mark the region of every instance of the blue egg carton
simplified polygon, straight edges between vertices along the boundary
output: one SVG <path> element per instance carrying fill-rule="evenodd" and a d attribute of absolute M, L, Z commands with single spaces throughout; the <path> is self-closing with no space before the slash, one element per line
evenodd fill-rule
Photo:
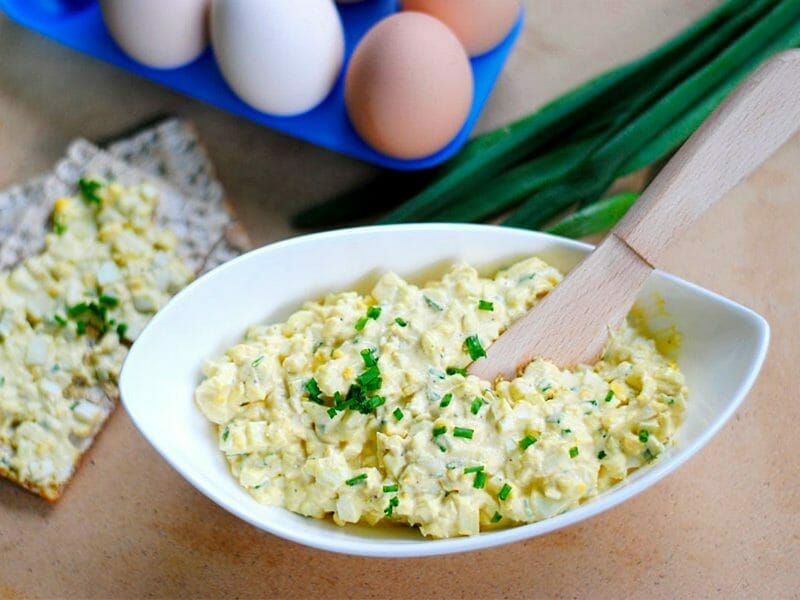
<path fill-rule="evenodd" d="M 123 53 L 106 31 L 97 0 L 0 0 L 0 7 L 14 20 L 24 26 L 72 48 L 101 59 L 185 94 L 279 131 L 333 150 L 386 167 L 401 170 L 415 170 L 431 167 L 444 161 L 456 153 L 468 138 L 520 31 L 523 18 L 522 12 L 512 31 L 497 48 L 471 60 L 475 83 L 473 105 L 464 126 L 453 140 L 439 152 L 420 159 L 408 160 L 397 159 L 375 151 L 360 139 L 348 120 L 344 100 L 343 71 L 329 96 L 317 107 L 301 115 L 286 117 L 269 115 L 251 108 L 237 97 L 223 79 L 210 48 L 191 64 L 177 69 L 162 70 L 150 68 L 136 62 Z M 366 0 L 359 3 L 337 5 L 343 22 L 346 43 L 345 60 L 349 59 L 357 43 L 370 27 L 386 16 L 398 10 L 398 0 Z"/>

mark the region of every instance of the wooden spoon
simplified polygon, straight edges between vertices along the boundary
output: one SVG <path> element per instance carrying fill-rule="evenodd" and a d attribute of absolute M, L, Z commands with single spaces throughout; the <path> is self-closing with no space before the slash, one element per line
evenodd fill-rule
<path fill-rule="evenodd" d="M 534 358 L 545 358 L 562 367 L 595 363 L 607 342 L 609 330 L 621 324 L 664 249 L 676 235 L 694 223 L 701 214 L 763 162 L 800 127 L 800 50 L 790 50 L 772 57 L 748 77 L 687 141 L 658 175 L 625 217 L 593 252 L 571 271 L 567 277 L 534 308 L 514 323 L 487 349 L 487 356 L 471 363 L 469 373 L 491 381 L 500 376 L 509 379 Z"/>

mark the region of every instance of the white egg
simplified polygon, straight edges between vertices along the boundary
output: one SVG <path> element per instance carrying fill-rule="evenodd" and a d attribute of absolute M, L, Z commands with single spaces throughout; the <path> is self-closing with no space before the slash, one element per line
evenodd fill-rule
<path fill-rule="evenodd" d="M 182 66 L 196 59 L 208 45 L 208 29 L 207 24 L 209 0 L 133 0 L 100 0 L 103 18 L 110 33 L 122 50 L 136 61 L 155 68 L 173 68 Z"/>
<path fill-rule="evenodd" d="M 211 21 L 211 35 L 213 48 L 221 71 L 227 82 L 242 100 L 260 111 L 278 115 L 293 115 L 312 109 L 326 97 L 336 82 L 341 69 L 344 51 L 344 33 L 333 0 L 212 0 Z"/>

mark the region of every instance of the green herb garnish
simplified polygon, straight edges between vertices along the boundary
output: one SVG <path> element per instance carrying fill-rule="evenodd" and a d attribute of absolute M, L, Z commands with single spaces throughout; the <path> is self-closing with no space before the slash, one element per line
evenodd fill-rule
<path fill-rule="evenodd" d="M 463 471 L 465 473 L 463 474 L 477 473 L 484 470 L 484 466 L 482 465 L 477 465 L 475 466 L 465 467 Z"/>
<path fill-rule="evenodd" d="M 603 450 L 602 450 L 597 454 L 597 458 L 600 460 L 604 459 L 607 455 L 607 453 Z"/>
<path fill-rule="evenodd" d="M 450 403 L 453 397 L 453 393 L 448 393 L 443 396 L 439 406 L 442 408 L 446 408 Z"/>
<path fill-rule="evenodd" d="M 83 320 L 80 320 L 76 322 L 76 332 L 78 336 L 81 336 L 85 334 L 87 329 L 87 322 Z"/>
<path fill-rule="evenodd" d="M 127 332 L 128 326 L 126 323 L 120 322 L 116 327 L 116 332 L 119 338 L 123 338 Z"/>
<path fill-rule="evenodd" d="M 441 426 L 437 427 L 434 427 L 432 431 L 434 437 L 437 437 L 444 434 L 447 430 L 446 426 Z"/>
<path fill-rule="evenodd" d="M 221 437 L 223 441 L 227 441 L 228 438 L 230 433 L 229 427 L 226 427 L 223 432 Z"/>
<path fill-rule="evenodd" d="M 485 300 L 480 300 L 478 304 L 478 308 L 479 310 L 488 311 L 493 311 L 494 307 L 493 303 Z"/>
<path fill-rule="evenodd" d="M 512 489 L 510 485 L 506 483 L 502 487 L 498 494 L 498 498 L 502 501 L 505 501 L 509 495 Z"/>
<path fill-rule="evenodd" d="M 638 438 L 641 443 L 645 443 L 648 441 L 649 437 L 649 431 L 643 429 L 639 431 Z"/>
<path fill-rule="evenodd" d="M 67 325 L 67 320 L 62 317 L 58 315 L 54 315 L 53 319 L 56 323 L 62 327 L 63 327 Z"/>
<path fill-rule="evenodd" d="M 497 523 L 502 520 L 502 516 L 499 512 L 495 512 L 493 516 L 491 517 L 490 522 L 494 524 Z"/>
<path fill-rule="evenodd" d="M 387 517 L 391 517 L 393 513 L 393 509 L 399 505 L 399 500 L 397 496 L 395 496 L 390 499 L 387 508 L 383 511 Z"/>
<path fill-rule="evenodd" d="M 366 316 L 370 319 L 377 320 L 380 316 L 382 310 L 380 306 L 370 306 L 367 310 Z"/>
<path fill-rule="evenodd" d="M 474 430 L 470 428 L 455 427 L 453 431 L 454 437 L 464 438 L 468 439 L 472 439 L 474 432 Z"/>
<path fill-rule="evenodd" d="M 263 356 L 265 355 L 261 355 L 258 357 L 250 363 L 251 367 L 255 368 L 259 366 L 263 361 L 265 357 Z"/>
<path fill-rule="evenodd" d="M 486 482 L 487 477 L 486 472 L 480 471 L 476 473 L 475 478 L 473 483 L 473 487 L 477 489 L 482 489 Z"/>
<path fill-rule="evenodd" d="M 575 458 L 579 455 L 579 451 L 578 447 L 571 447 L 569 450 L 569 454 L 571 458 Z"/>
<path fill-rule="evenodd" d="M 332 420 L 337 414 L 337 410 L 335 407 L 331 407 L 326 411 L 328 415 Z"/>
<path fill-rule="evenodd" d="M 472 360 L 476 360 L 481 357 L 486 356 L 486 353 L 476 333 L 467 337 L 464 343 L 464 346 L 469 355 Z"/>
<path fill-rule="evenodd" d="M 95 180 L 84 178 L 78 180 L 78 186 L 80 194 L 85 201 L 96 204 L 101 204 L 101 199 L 97 194 L 98 190 L 102 187 L 102 183 Z"/>
<path fill-rule="evenodd" d="M 89 309 L 89 304 L 82 302 L 67 308 L 67 313 L 68 317 L 73 318 L 77 317 L 84 313 Z"/>
<path fill-rule="evenodd" d="M 446 374 L 449 375 L 456 375 L 456 374 L 460 375 L 466 378 L 468 374 L 466 369 L 464 368 L 451 367 L 453 366 L 446 368 Z"/>
<path fill-rule="evenodd" d="M 365 366 L 370 367 L 376 366 L 377 362 L 377 359 L 374 354 L 374 350 L 368 348 L 361 351 L 360 353 L 365 364 Z"/>
<path fill-rule="evenodd" d="M 609 389 L 604 399 L 605 402 L 609 402 L 613 399 L 615 394 L 614 394 L 613 390 Z"/>
<path fill-rule="evenodd" d="M 109 308 L 114 308 L 119 305 L 119 301 L 116 297 L 109 295 L 103 294 L 98 299 L 100 304 L 105 306 Z"/>
<path fill-rule="evenodd" d="M 354 486 L 366 480 L 368 476 L 365 472 L 361 474 L 356 476 L 350 479 L 345 481 L 346 485 L 350 486 Z"/>
<path fill-rule="evenodd" d="M 309 400 L 318 404 L 323 404 L 321 397 L 321 391 L 316 380 L 313 377 L 306 382 L 304 386 L 309 396 Z"/>
<path fill-rule="evenodd" d="M 392 413 L 396 420 L 399 421 L 403 419 L 404 415 L 404 414 L 400 408 L 396 408 Z"/>
<path fill-rule="evenodd" d="M 395 318 L 395 323 L 401 327 L 406 327 L 408 323 L 403 319 L 399 317 Z"/>
<path fill-rule="evenodd" d="M 522 450 L 526 450 L 530 446 L 536 443 L 537 439 L 529 435 L 525 435 L 519 443 L 519 445 Z"/>
<path fill-rule="evenodd" d="M 471 402 L 470 410 L 472 414 L 477 415 L 484 403 L 484 399 L 477 397 Z"/>
<path fill-rule="evenodd" d="M 56 234 L 60 236 L 64 234 L 67 230 L 67 228 L 64 224 L 57 220 L 53 220 L 53 229 Z"/>
<path fill-rule="evenodd" d="M 443 306 L 426 295 L 423 296 L 423 297 L 427 305 L 432 309 L 438 312 L 440 312 L 444 310 Z"/>
<path fill-rule="evenodd" d="M 361 317 L 356 321 L 355 328 L 358 332 L 359 331 L 363 330 L 367 323 L 368 319 L 367 317 Z"/>
<path fill-rule="evenodd" d="M 392 484 L 390 485 L 386 485 L 382 488 L 384 493 L 397 492 L 399 488 L 399 484 Z"/>

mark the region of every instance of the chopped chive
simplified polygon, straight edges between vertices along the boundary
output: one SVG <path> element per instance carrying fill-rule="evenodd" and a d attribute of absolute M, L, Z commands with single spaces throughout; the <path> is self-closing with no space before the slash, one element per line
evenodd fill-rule
<path fill-rule="evenodd" d="M 477 397 L 471 402 L 470 410 L 472 414 L 477 415 L 484 403 L 484 399 Z"/>
<path fill-rule="evenodd" d="M 326 411 L 328 415 L 332 420 L 337 414 L 337 410 L 335 407 L 331 407 Z"/>
<path fill-rule="evenodd" d="M 609 402 L 613 399 L 615 394 L 614 394 L 613 390 L 610 390 L 610 388 L 606 395 L 604 400 L 605 402 Z"/>
<path fill-rule="evenodd" d="M 379 369 L 375 364 L 367 369 L 356 378 L 356 382 L 367 391 L 373 391 L 379 389 L 382 384 L 382 380 Z"/>
<path fill-rule="evenodd" d="M 453 433 L 454 437 L 466 438 L 467 439 L 472 439 L 474 431 L 473 429 L 469 428 L 455 427 Z"/>
<path fill-rule="evenodd" d="M 251 367 L 255 368 L 259 366 L 263 361 L 265 357 L 263 356 L 265 355 L 261 355 L 251 362 Z"/>
<path fill-rule="evenodd" d="M 488 311 L 493 311 L 494 307 L 493 303 L 485 300 L 480 300 L 478 304 L 478 308 L 479 310 Z"/>
<path fill-rule="evenodd" d="M 223 432 L 221 437 L 223 441 L 227 441 L 228 438 L 230 433 L 229 428 L 230 427 L 226 427 Z"/>
<path fill-rule="evenodd" d="M 377 358 L 374 354 L 372 349 L 366 348 L 368 349 L 363 349 L 360 353 L 365 364 L 365 366 L 370 367 L 376 366 L 377 362 Z"/>
<path fill-rule="evenodd" d="M 571 447 L 569 450 L 569 454 L 571 458 L 574 458 L 578 456 L 579 452 L 579 451 L 578 447 Z"/>
<path fill-rule="evenodd" d="M 561 434 L 563 435 L 567 435 L 572 433 L 572 430 L 567 428 L 568 429 L 562 429 Z"/>
<path fill-rule="evenodd" d="M 382 310 L 380 306 L 370 306 L 367 310 L 366 316 L 370 319 L 377 320 L 380 316 Z"/>
<path fill-rule="evenodd" d="M 643 429 L 639 431 L 638 438 L 641 443 L 645 443 L 648 441 L 649 437 L 649 431 Z"/>
<path fill-rule="evenodd" d="M 509 495 L 512 489 L 510 485 L 506 483 L 501 489 L 498 494 L 498 498 L 502 501 L 505 501 Z"/>
<path fill-rule="evenodd" d="M 597 458 L 600 460 L 604 459 L 607 455 L 607 453 L 603 450 L 602 450 L 598 453 Z"/>
<path fill-rule="evenodd" d="M 552 385 L 548 383 L 549 384 L 546 384 L 542 387 L 540 388 L 540 392 L 544 393 L 552 389 Z"/>
<path fill-rule="evenodd" d="M 466 474 L 473 473 L 477 473 L 484 470 L 484 466 L 482 465 L 477 465 L 475 466 L 465 467 L 463 471 L 465 475 Z"/>
<path fill-rule="evenodd" d="M 437 437 L 445 433 L 446 433 L 447 429 L 446 426 L 440 426 L 438 427 L 434 427 L 433 430 L 433 437 Z"/>
<path fill-rule="evenodd" d="M 445 310 L 443 306 L 426 295 L 423 296 L 423 297 L 427 305 L 432 309 L 438 312 Z"/>
<path fill-rule="evenodd" d="M 87 325 L 86 321 L 80 320 L 76 322 L 76 333 L 80 336 L 85 334 L 87 329 Z"/>
<path fill-rule="evenodd" d="M 365 472 L 361 474 L 356 476 L 350 479 L 345 481 L 346 485 L 350 486 L 354 486 L 366 480 L 368 476 Z"/>
<path fill-rule="evenodd" d="M 53 320 L 59 325 L 63 327 L 67 325 L 67 321 L 62 317 L 58 315 L 54 315 Z"/>
<path fill-rule="evenodd" d="M 536 443 L 537 439 L 529 435 L 525 435 L 519 443 L 519 445 L 522 450 L 526 450 L 530 446 Z"/>
<path fill-rule="evenodd" d="M 642 454 L 642 456 L 647 462 L 651 462 L 656 457 L 649 448 L 645 448 L 645 449 Z"/>
<path fill-rule="evenodd" d="M 363 330 L 366 325 L 368 318 L 367 317 L 363 317 L 358 319 L 355 325 L 355 330 L 359 331 Z"/>
<path fill-rule="evenodd" d="M 110 308 L 114 308 L 119 305 L 119 301 L 116 297 L 109 295 L 104 294 L 99 297 L 99 303 Z"/>
<path fill-rule="evenodd" d="M 406 327 L 408 323 L 403 319 L 399 317 L 398 316 L 395 320 L 395 323 L 401 327 Z"/>
<path fill-rule="evenodd" d="M 481 357 L 486 356 L 486 353 L 476 333 L 465 338 L 464 346 L 472 360 L 476 360 Z"/>
<path fill-rule="evenodd" d="M 590 400 L 589 403 L 594 406 L 598 406 L 597 401 L 595 400 Z"/>
<path fill-rule="evenodd" d="M 128 327 L 129 326 L 125 323 L 119 323 L 116 328 L 116 332 L 119 337 L 122 338 L 124 337 L 127 331 Z"/>
<path fill-rule="evenodd" d="M 324 404 L 320 397 L 321 395 L 321 390 L 319 389 L 317 381 L 313 377 L 306 382 L 304 386 L 309 395 L 309 400 L 318 404 Z"/>
<path fill-rule="evenodd" d="M 60 236 L 64 234 L 67 230 L 67 228 L 64 224 L 57 220 L 54 220 L 53 224 L 53 228 L 55 233 Z"/>
<path fill-rule="evenodd" d="M 373 410 L 378 407 L 385 403 L 385 398 L 380 396 L 374 396 L 368 399 L 367 406 L 368 410 Z"/>
<path fill-rule="evenodd" d="M 486 472 L 480 471 L 475 474 L 475 478 L 473 483 L 473 487 L 477 489 L 481 489 L 484 487 L 487 477 Z"/>
<path fill-rule="evenodd" d="M 448 393 L 446 394 L 445 394 L 441 401 L 439 406 L 442 408 L 448 407 L 453 397 L 453 393 Z"/>
<path fill-rule="evenodd" d="M 399 505 L 399 500 L 397 496 L 395 496 L 390 499 L 387 508 L 383 511 L 387 517 L 391 517 L 393 513 L 393 509 Z"/>
<path fill-rule="evenodd" d="M 499 512 L 495 512 L 493 516 L 491 517 L 490 522 L 493 523 L 497 523 L 502 520 L 502 516 Z"/>
<path fill-rule="evenodd" d="M 78 182 L 79 191 L 83 199 L 90 203 L 101 204 L 101 198 L 97 195 L 97 191 L 103 186 L 99 181 L 84 178 L 80 178 Z"/>
<path fill-rule="evenodd" d="M 392 484 L 390 485 L 386 485 L 382 488 L 384 493 L 397 492 L 399 488 L 399 484 Z"/>
<path fill-rule="evenodd" d="M 79 402 L 77 401 L 73 401 L 70 405 L 70 410 L 73 410 L 78 406 Z"/>
<path fill-rule="evenodd" d="M 446 374 L 449 375 L 456 375 L 456 374 L 460 375 L 466 378 L 468 374 L 466 369 L 464 368 L 451 367 L 453 366 L 446 368 Z"/>
<path fill-rule="evenodd" d="M 74 318 L 82 314 L 87 311 L 89 307 L 87 303 L 82 302 L 67 308 L 67 314 L 69 317 Z"/>
<path fill-rule="evenodd" d="M 392 413 L 396 420 L 399 421 L 403 419 L 404 415 L 404 414 L 400 408 L 396 408 Z"/>

